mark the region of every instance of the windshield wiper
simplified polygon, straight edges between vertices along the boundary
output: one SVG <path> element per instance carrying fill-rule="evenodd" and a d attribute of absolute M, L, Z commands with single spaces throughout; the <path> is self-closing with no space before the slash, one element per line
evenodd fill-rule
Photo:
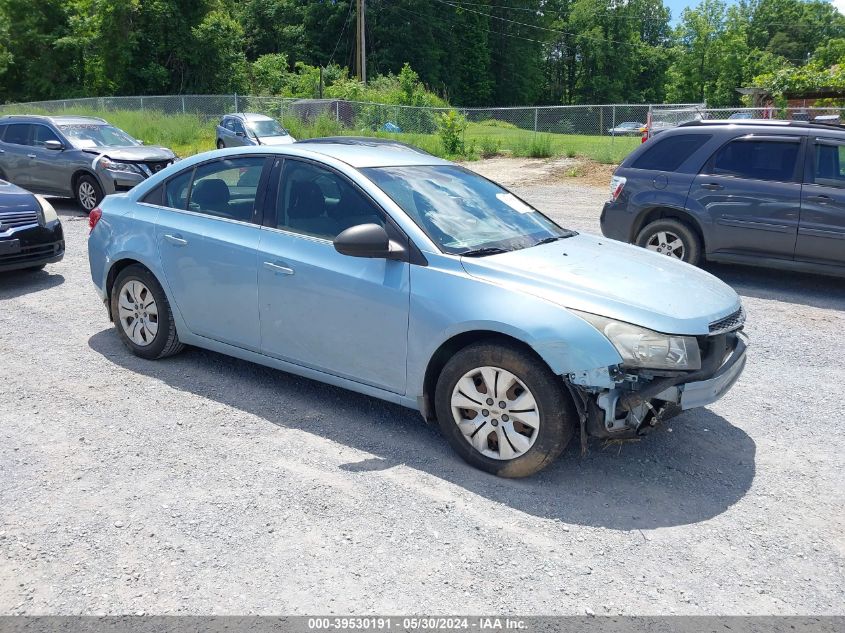
<path fill-rule="evenodd" d="M 564 234 L 553 236 L 547 237 L 539 240 L 532 245 L 535 246 L 551 243 L 556 241 L 574 236 L 576 233 L 571 231 Z"/>
<path fill-rule="evenodd" d="M 499 247 L 484 247 L 470 250 L 460 253 L 461 256 L 472 257 L 480 257 L 484 256 L 505 253 L 510 251 Z"/>

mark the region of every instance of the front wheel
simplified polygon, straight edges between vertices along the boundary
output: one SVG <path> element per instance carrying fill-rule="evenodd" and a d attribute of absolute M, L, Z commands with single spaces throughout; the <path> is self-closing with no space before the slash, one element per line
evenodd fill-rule
<path fill-rule="evenodd" d="M 183 349 L 183 345 L 179 340 L 169 303 L 160 284 L 150 271 L 139 265 L 131 265 L 122 270 L 118 275 L 113 287 L 111 297 L 111 311 L 120 340 L 136 355 L 148 359 L 158 359 L 175 354 Z"/>
<path fill-rule="evenodd" d="M 104 196 L 102 189 L 97 181 L 92 176 L 84 175 L 79 178 L 76 184 L 75 193 L 76 199 L 86 213 L 90 213 L 102 200 Z"/>
<path fill-rule="evenodd" d="M 701 241 L 696 233 L 689 226 L 675 219 L 662 219 L 650 223 L 641 230 L 636 239 L 636 244 L 654 252 L 695 265 L 700 261 L 702 249 Z"/>
<path fill-rule="evenodd" d="M 488 340 L 463 348 L 449 360 L 439 376 L 435 393 L 435 407 L 440 428 L 450 444 L 463 459 L 477 468 L 502 477 L 526 477 L 543 469 L 562 453 L 574 434 L 577 419 L 570 397 L 564 390 L 562 380 L 531 352 L 509 341 Z"/>

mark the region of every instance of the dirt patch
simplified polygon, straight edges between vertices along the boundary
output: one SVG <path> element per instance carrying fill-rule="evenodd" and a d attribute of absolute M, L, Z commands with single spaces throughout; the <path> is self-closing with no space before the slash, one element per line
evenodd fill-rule
<path fill-rule="evenodd" d="M 545 159 L 498 157 L 494 158 L 464 163 L 466 167 L 490 179 L 510 187 L 530 185 L 560 183 L 564 181 L 607 189 L 611 176 L 617 166 L 602 164 L 588 159 L 561 157 Z"/>

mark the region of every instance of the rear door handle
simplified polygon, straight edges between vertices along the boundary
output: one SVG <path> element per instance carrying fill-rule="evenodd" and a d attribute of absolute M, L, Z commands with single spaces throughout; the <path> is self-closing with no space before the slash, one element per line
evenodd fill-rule
<path fill-rule="evenodd" d="M 724 189 L 725 188 L 721 185 L 717 183 L 705 183 L 700 185 L 704 189 L 715 191 Z"/>
<path fill-rule="evenodd" d="M 284 265 L 280 263 L 268 262 L 264 262 L 264 267 L 272 271 L 276 274 L 289 275 L 293 275 L 295 271 L 293 268 Z"/>
<path fill-rule="evenodd" d="M 37 158 L 36 157 L 36 154 L 32 153 L 28 154 L 27 153 L 27 157 L 33 159 Z"/>
<path fill-rule="evenodd" d="M 833 202 L 833 198 L 829 196 L 823 195 L 813 195 L 805 197 L 806 201 L 815 202 L 822 204 Z"/>
<path fill-rule="evenodd" d="M 184 246 L 188 244 L 187 240 L 183 239 L 180 235 L 165 234 L 164 237 L 167 241 L 177 246 Z"/>

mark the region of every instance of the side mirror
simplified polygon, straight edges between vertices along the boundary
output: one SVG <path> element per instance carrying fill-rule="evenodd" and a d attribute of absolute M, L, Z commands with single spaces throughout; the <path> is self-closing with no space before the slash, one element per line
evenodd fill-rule
<path fill-rule="evenodd" d="M 135 139 L 137 143 L 140 143 L 138 144 L 143 145 L 144 143 L 144 141 L 140 139 Z"/>
<path fill-rule="evenodd" d="M 44 148 L 50 150 L 59 151 L 64 149 L 64 145 L 60 141 L 56 140 L 48 140 L 44 142 Z"/>
<path fill-rule="evenodd" d="M 387 232 L 382 226 L 370 223 L 351 227 L 338 234 L 333 242 L 335 250 L 341 254 L 354 257 L 375 258 L 393 258 L 398 254 L 404 252 L 402 248 L 396 245 L 392 248 Z"/>

